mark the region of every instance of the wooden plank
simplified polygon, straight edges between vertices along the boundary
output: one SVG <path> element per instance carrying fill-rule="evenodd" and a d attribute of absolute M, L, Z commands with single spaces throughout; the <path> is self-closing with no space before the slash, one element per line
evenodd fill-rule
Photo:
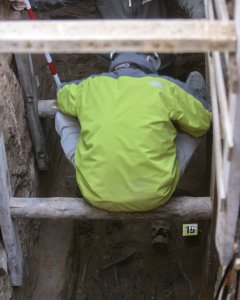
<path fill-rule="evenodd" d="M 237 50 L 237 63 L 239 68 L 240 64 L 240 0 L 235 0 L 235 24 L 237 36 L 238 47 Z M 240 76 L 239 73 L 238 75 Z"/>
<path fill-rule="evenodd" d="M 230 19 L 229 16 L 228 8 L 225 0 L 214 0 L 217 19 L 221 20 L 225 20 L 226 21 Z M 227 82 L 227 86 L 229 86 L 230 68 L 230 57 L 229 52 L 225 51 L 224 54 L 224 58 L 226 71 Z"/>
<path fill-rule="evenodd" d="M 213 59 L 212 58 L 209 53 L 208 57 L 209 65 L 209 75 L 211 90 L 211 98 L 213 114 L 213 129 L 214 137 L 213 135 L 214 143 L 214 150 L 215 156 L 216 172 L 217 186 L 219 203 L 218 203 L 220 208 L 222 209 L 223 204 L 226 199 L 226 194 L 225 187 L 223 179 L 224 178 L 223 165 L 223 159 L 221 142 L 220 123 L 218 104 L 217 98 L 216 81 L 214 71 Z"/>
<path fill-rule="evenodd" d="M 229 161 L 231 158 L 231 151 L 233 147 L 233 142 L 230 113 L 227 96 L 226 87 L 224 79 L 223 68 L 220 53 L 217 51 L 213 51 L 213 58 L 214 62 L 215 72 L 217 87 L 218 98 L 220 106 L 220 117 L 222 117 L 221 123 L 224 129 L 223 157 L 223 165 L 222 167 L 224 171 L 223 174 L 223 182 L 227 182 L 227 178 L 228 172 L 227 172 Z M 229 19 L 228 14 L 224 12 L 224 9 L 228 10 L 226 6 L 225 0 L 221 0 L 220 2 L 216 1 L 215 2 L 216 9 L 217 13 L 217 17 L 221 19 Z M 230 61 L 229 53 L 225 51 L 224 54 L 225 64 L 226 68 L 225 73 L 226 78 L 228 87 L 229 87 Z M 210 0 L 204 3 L 208 9 L 207 15 L 209 19 L 214 20 L 214 10 L 212 0 Z M 214 184 L 215 172 L 214 168 L 216 167 L 215 160 L 215 155 L 213 152 L 212 169 L 211 194 L 211 197 L 214 190 Z"/>
<path fill-rule="evenodd" d="M 55 99 L 53 100 L 42 100 L 38 101 L 38 111 L 39 117 L 54 117 L 57 111 L 56 101 Z"/>
<path fill-rule="evenodd" d="M 12 197 L 10 206 L 11 214 L 12 216 L 17 218 L 56 219 L 79 219 L 83 220 L 88 219 L 141 219 L 153 217 L 162 218 L 179 219 L 183 220 L 188 219 L 210 219 L 212 212 L 211 201 L 210 197 L 179 197 L 173 198 L 166 204 L 154 210 L 143 213 L 120 213 L 110 212 L 96 208 L 88 204 L 84 199 L 78 198 L 62 198 L 58 197 L 50 198 L 18 198 Z"/>
<path fill-rule="evenodd" d="M 7 256 L 8 263 L 8 267 L 12 284 L 14 286 L 21 286 L 23 278 L 23 261 L 21 249 L 20 242 L 17 230 L 15 225 L 11 218 L 10 211 L 10 197 L 11 191 L 7 163 L 3 137 L 0 133 L 0 226 L 4 245 Z"/>
<path fill-rule="evenodd" d="M 228 150 L 229 156 L 230 158 L 230 154 L 233 147 L 233 141 L 231 124 L 230 119 L 229 109 L 227 101 L 227 96 L 222 66 L 221 62 L 220 53 L 215 51 L 213 53 L 213 57 L 215 72 L 218 100 L 220 109 L 220 113 L 221 123 L 223 127 L 224 131 L 224 138 L 226 141 L 228 146 Z"/>
<path fill-rule="evenodd" d="M 38 101 L 37 96 L 37 87 L 35 79 L 35 76 L 33 68 L 31 55 L 27 54 L 16 54 L 15 57 L 19 79 L 24 95 L 26 106 L 27 115 L 30 132 L 36 160 L 37 164 L 39 170 L 48 170 L 48 157 L 46 145 L 41 123 L 40 122 L 37 110 L 37 105 Z"/>
<path fill-rule="evenodd" d="M 8 274 L 7 259 L 6 251 L 5 250 L 3 246 L 2 242 L 0 242 L 0 276 L 2 276 L 6 274 Z"/>
<path fill-rule="evenodd" d="M 188 53 L 193 52 L 206 52 L 211 50 L 226 51 L 236 51 L 236 31 L 233 21 L 223 21 L 191 20 L 183 19 L 181 20 L 104 20 L 80 21 L 37 21 L 29 23 L 29 21 L 4 21 L 0 22 L 0 52 L 11 52 L 20 53 L 30 52 L 38 53 L 46 51 L 50 51 L 56 53 L 91 53 L 108 52 L 113 49 L 119 51 L 133 51 L 146 52 L 153 51 L 173 53 L 174 52 L 184 52 Z"/>
<path fill-rule="evenodd" d="M 225 20 L 229 20 L 228 7 L 227 9 L 226 1 L 224 0 L 214 0 L 214 5 L 216 10 L 217 18 L 220 19 Z"/>
<path fill-rule="evenodd" d="M 233 135 L 234 141 L 234 145 L 232 153 L 231 161 L 229 165 L 229 173 L 227 185 L 228 189 L 226 208 L 224 211 L 218 211 L 218 214 L 216 228 L 216 244 L 219 256 L 220 262 L 223 265 L 227 265 L 231 258 L 233 253 L 233 246 L 235 238 L 236 233 L 237 221 L 239 216 L 240 188 L 240 117 L 240 76 L 239 72 L 240 64 L 240 0 L 236 0 L 235 14 L 236 26 L 238 34 L 238 38 L 237 65 L 236 72 L 232 74 L 233 86 L 237 86 L 237 94 L 235 98 L 232 94 L 231 101 L 231 109 L 234 113 L 232 120 Z"/>
<path fill-rule="evenodd" d="M 235 238 L 236 226 L 239 214 L 239 206 L 240 184 L 240 132 L 240 90 L 238 98 L 239 99 L 235 99 L 235 122 L 233 123 L 234 127 L 234 147 L 232 153 L 232 158 L 229 164 L 229 168 L 228 173 L 229 173 L 227 185 L 228 192 L 226 205 L 224 210 L 218 212 L 217 222 L 216 227 L 216 245 L 218 250 L 219 256 L 220 261 L 222 265 L 227 265 L 232 256 L 233 252 L 233 246 Z"/>
<path fill-rule="evenodd" d="M 213 4 L 212 2 L 213 0 L 208 0 L 207 6 L 208 8 L 208 19 L 213 20 L 217 19 L 222 20 L 228 21 L 229 20 L 228 9 L 225 0 L 214 0 L 215 10 L 216 12 L 216 16 L 215 18 Z M 226 70 L 225 71 L 227 79 L 227 85 L 229 85 L 229 81 L 230 69 L 230 61 L 229 52 L 225 51 L 224 52 L 224 56 L 225 66 Z"/>

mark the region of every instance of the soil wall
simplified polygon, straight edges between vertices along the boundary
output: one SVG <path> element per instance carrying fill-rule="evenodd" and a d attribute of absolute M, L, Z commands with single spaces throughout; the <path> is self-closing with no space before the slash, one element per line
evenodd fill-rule
<path fill-rule="evenodd" d="M 23 196 L 27 197 L 36 195 L 37 185 L 38 180 L 35 165 L 25 112 L 23 96 L 18 79 L 15 73 L 15 63 L 12 54 L 0 54 L 0 132 L 3 133 L 7 155 L 8 164 L 12 191 L 12 195 L 19 196 Z M 37 222 L 29 221 L 17 221 L 19 230 L 25 264 L 25 281 L 30 283 L 34 281 L 34 275 L 31 271 L 32 266 L 31 259 L 31 254 L 34 247 L 35 241 L 38 235 L 39 225 Z M 0 272 L 0 300 L 7 300 L 14 296 L 16 290 L 17 293 L 19 289 L 12 290 L 7 274 Z M 10 18 L 10 10 L 9 1 L 0 1 L 0 20 Z M 31 273 L 31 280 L 28 279 Z"/>

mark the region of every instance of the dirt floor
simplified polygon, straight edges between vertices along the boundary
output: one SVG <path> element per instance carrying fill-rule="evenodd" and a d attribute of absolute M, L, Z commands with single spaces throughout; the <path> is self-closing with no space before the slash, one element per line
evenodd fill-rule
<path fill-rule="evenodd" d="M 152 219 L 144 221 L 90 221 L 74 221 L 58 222 L 42 221 L 40 232 L 33 255 L 33 269 L 37 276 L 37 280 L 29 283 L 29 290 L 28 295 L 19 295 L 18 299 L 47 300 L 63 299 L 82 300 L 163 300 L 167 299 L 178 300 L 203 300 L 212 299 L 212 292 L 213 286 L 206 288 L 206 274 L 208 266 L 205 262 L 208 233 L 210 226 L 209 222 L 194 220 L 188 220 L 199 224 L 200 233 L 198 238 L 182 238 L 182 222 L 172 220 L 168 220 L 170 227 L 169 251 L 163 253 L 152 247 Z M 43 124 L 45 128 L 50 157 L 49 171 L 41 173 L 41 184 L 39 190 L 39 195 L 46 196 L 80 196 L 75 180 L 74 170 L 66 160 L 61 150 L 58 138 L 54 133 L 54 120 L 44 120 Z M 182 195 L 205 196 L 209 194 L 209 162 L 211 150 L 207 146 L 206 138 L 199 147 L 177 188 L 176 195 Z M 95 55 L 53 55 L 62 82 L 86 77 L 91 74 L 106 71 L 105 67 L 98 61 Z M 200 55 L 177 55 L 174 66 L 165 73 L 181 80 L 186 80 L 188 73 L 194 70 L 204 72 L 204 57 Z M 39 18 L 94 18 L 95 10 L 92 1 L 83 1 L 72 7 L 67 7 L 48 12 L 39 12 Z M 55 88 L 42 56 L 34 56 L 35 68 L 39 85 L 39 99 L 50 99 L 55 97 Z M 183 14 L 175 6 L 175 11 L 178 15 Z"/>

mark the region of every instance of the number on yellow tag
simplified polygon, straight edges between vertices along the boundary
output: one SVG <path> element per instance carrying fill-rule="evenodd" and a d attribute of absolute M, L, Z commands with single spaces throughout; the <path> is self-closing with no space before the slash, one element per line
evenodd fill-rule
<path fill-rule="evenodd" d="M 181 235 L 186 236 L 197 236 L 198 234 L 198 224 L 183 224 L 183 234 Z"/>

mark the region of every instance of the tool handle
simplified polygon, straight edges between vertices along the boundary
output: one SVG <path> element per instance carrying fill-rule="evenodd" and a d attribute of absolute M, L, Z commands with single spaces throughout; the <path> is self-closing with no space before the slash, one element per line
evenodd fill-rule
<path fill-rule="evenodd" d="M 50 53 L 46 52 L 44 54 L 48 64 L 50 70 L 55 82 L 57 86 L 57 87 L 61 86 L 61 82 L 56 70 L 55 64 L 54 64 L 52 59 Z M 37 20 L 37 18 L 33 10 L 32 9 L 31 5 L 29 0 L 25 0 L 26 8 L 30 19 L 34 21 L 35 20 Z"/>

